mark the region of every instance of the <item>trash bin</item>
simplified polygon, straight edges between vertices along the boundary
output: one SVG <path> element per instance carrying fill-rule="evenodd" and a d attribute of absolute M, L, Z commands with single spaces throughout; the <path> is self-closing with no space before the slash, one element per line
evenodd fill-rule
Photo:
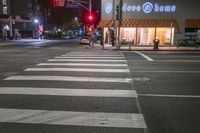
<path fill-rule="evenodd" d="M 159 39 L 155 39 L 154 42 L 154 49 L 158 49 L 159 44 L 160 40 Z"/>

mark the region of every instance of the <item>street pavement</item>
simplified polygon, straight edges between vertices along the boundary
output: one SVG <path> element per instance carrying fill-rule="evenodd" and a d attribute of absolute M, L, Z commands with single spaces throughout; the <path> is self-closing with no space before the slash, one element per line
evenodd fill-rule
<path fill-rule="evenodd" d="M 125 55 L 128 62 L 129 68 L 132 73 L 132 77 L 144 77 L 150 80 L 146 82 L 134 82 L 134 87 L 138 94 L 138 99 L 147 124 L 148 130 L 147 132 L 154 133 L 199 133 L 200 131 L 199 125 L 200 121 L 200 115 L 199 117 L 200 107 L 200 92 L 199 88 L 200 84 L 200 52 L 166 51 L 143 51 L 139 52 L 126 52 Z M 143 60 L 138 60 L 139 56 L 143 57 Z M 144 56 L 140 56 L 143 54 Z M 148 58 L 144 57 L 147 56 Z"/>
<path fill-rule="evenodd" d="M 143 115 L 140 111 L 139 104 L 137 101 L 137 93 L 133 87 L 132 84 L 134 80 L 143 80 L 139 78 L 136 79 L 132 78 L 127 65 L 127 62 L 123 54 L 119 52 L 96 50 L 93 51 L 87 50 L 67 53 L 49 59 L 27 68 L 22 72 L 4 78 L 0 86 L 0 132 L 7 133 L 30 133 L 34 132 L 41 133 L 56 133 L 54 132 L 60 133 L 64 132 L 73 133 L 89 133 L 87 132 L 96 133 L 122 133 L 120 132 L 129 133 L 135 132 L 140 133 L 144 133 L 147 127 Z"/>
<path fill-rule="evenodd" d="M 51 45 L 43 45 L 38 48 L 28 46 L 16 46 L 2 47 L 0 50 L 0 132 L 5 133 L 67 133 L 149 133 L 200 133 L 200 128 L 199 126 L 200 120 L 199 114 L 200 110 L 200 92 L 199 88 L 200 84 L 200 51 L 118 51 L 114 51 L 110 49 L 102 50 L 100 46 L 92 47 L 74 44 L 72 45 L 67 44 Z"/>

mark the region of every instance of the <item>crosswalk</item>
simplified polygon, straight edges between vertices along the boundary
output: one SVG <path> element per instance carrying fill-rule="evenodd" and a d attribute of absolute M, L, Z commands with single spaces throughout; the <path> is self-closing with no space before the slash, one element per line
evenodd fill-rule
<path fill-rule="evenodd" d="M 82 133 L 83 131 L 100 133 L 101 132 L 108 133 L 113 132 L 122 132 L 130 133 L 134 132 L 139 133 L 144 132 L 147 128 L 143 115 L 138 108 L 137 101 L 138 96 L 132 85 L 134 79 L 131 77 L 126 60 L 123 54 L 119 52 L 109 51 L 102 52 L 102 51 L 85 51 L 81 52 L 73 52 L 58 56 L 45 62 L 40 63 L 32 67 L 25 69 L 24 72 L 5 78 L 0 87 L 0 128 L 1 124 L 5 125 L 14 124 L 15 130 L 17 133 L 17 130 L 22 131 L 21 126 L 24 125 L 29 126 L 34 129 L 42 125 L 48 128 L 52 128 L 60 133 L 67 131 L 67 133 L 74 133 L 74 129 L 77 129 L 75 133 Z M 0 132 L 11 133 L 9 128 L 0 129 Z M 33 132 L 25 128 L 22 130 L 27 133 Z M 43 133 L 47 132 L 47 130 L 43 130 Z M 58 127 L 62 125 L 62 129 Z"/>

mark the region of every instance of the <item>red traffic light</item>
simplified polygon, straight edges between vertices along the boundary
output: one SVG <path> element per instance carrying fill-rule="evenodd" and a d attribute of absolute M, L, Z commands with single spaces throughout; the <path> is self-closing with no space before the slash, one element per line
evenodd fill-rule
<path fill-rule="evenodd" d="M 89 27 L 88 31 L 89 30 L 90 33 L 92 31 L 92 27 Z"/>
<path fill-rule="evenodd" d="M 91 24 L 93 23 L 95 19 L 94 15 L 90 14 L 88 15 L 87 16 L 87 21 L 90 25 Z"/>
<path fill-rule="evenodd" d="M 53 0 L 53 5 L 55 6 L 59 6 L 59 0 Z"/>
<path fill-rule="evenodd" d="M 93 16 L 91 15 L 90 14 L 88 18 L 90 19 L 88 20 L 93 20 Z"/>

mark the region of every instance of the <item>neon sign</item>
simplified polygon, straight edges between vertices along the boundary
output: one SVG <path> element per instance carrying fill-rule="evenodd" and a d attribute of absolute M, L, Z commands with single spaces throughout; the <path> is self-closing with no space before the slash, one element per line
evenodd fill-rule
<path fill-rule="evenodd" d="M 142 11 L 147 14 L 154 12 L 158 12 L 156 13 L 160 12 L 167 13 L 172 13 L 176 11 L 176 6 L 174 5 L 160 5 L 157 3 L 154 4 L 149 2 L 147 2 L 142 5 L 129 5 L 126 3 L 123 4 L 122 11 L 125 12 L 140 12 Z"/>
<path fill-rule="evenodd" d="M 112 4 L 111 3 L 107 3 L 105 6 L 105 12 L 108 14 L 112 12 Z"/>

